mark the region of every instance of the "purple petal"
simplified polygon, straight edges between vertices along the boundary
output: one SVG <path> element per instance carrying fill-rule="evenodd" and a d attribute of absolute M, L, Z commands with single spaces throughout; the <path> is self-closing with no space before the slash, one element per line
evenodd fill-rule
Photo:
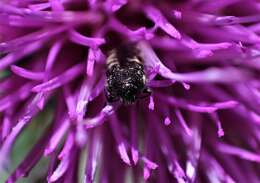
<path fill-rule="evenodd" d="M 25 78 L 32 80 L 41 80 L 39 81 L 43 80 L 44 76 L 44 73 L 40 72 L 36 72 L 30 71 L 20 67 L 13 65 L 11 67 L 12 72 L 13 72 L 18 75 Z"/>
<path fill-rule="evenodd" d="M 69 82 L 79 76 L 83 71 L 84 64 L 78 64 L 64 72 L 64 73 L 56 77 L 55 77 L 48 81 L 39 85 L 35 86 L 32 90 L 32 91 L 37 92 L 43 92 L 50 91 L 61 86 L 66 83 Z"/>

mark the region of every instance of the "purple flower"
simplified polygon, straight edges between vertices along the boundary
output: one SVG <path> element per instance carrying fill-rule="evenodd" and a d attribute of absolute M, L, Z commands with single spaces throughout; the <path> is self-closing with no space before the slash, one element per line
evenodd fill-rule
<path fill-rule="evenodd" d="M 260 54 L 260 15 L 259 2 L 252 0 L 185 1 L 95 0 L 10 0 L 0 2 L 0 67 L 2 75 L 0 85 L 0 109 L 1 113 L 0 134 L 0 171 L 5 171 L 12 162 L 11 152 L 17 139 L 28 125 L 39 122 L 36 118 L 46 110 L 50 111 L 51 121 L 41 121 L 41 126 L 47 126 L 40 138 L 16 168 L 10 172 L 6 182 L 12 183 L 29 174 L 42 157 L 48 158 L 48 169 L 40 169 L 45 174 L 44 181 L 70 183 L 95 181 L 104 183 L 138 182 L 143 181 L 164 183 L 171 182 L 186 183 L 195 182 L 245 182 L 256 183 L 260 182 L 260 85 L 259 76 L 260 66 L 258 58 Z M 152 96 L 139 100 L 133 105 L 107 104 L 104 92 L 106 61 L 109 51 L 123 42 L 135 42 L 143 60 L 148 80 L 148 85 L 152 90 Z"/>

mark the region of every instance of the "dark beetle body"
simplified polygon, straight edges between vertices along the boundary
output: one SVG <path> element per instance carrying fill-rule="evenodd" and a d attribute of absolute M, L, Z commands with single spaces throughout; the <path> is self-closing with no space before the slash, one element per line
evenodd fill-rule
<path fill-rule="evenodd" d="M 150 94 L 149 90 L 146 86 L 146 77 L 144 68 L 143 63 L 141 59 L 138 55 L 138 51 L 133 44 L 127 45 L 122 46 L 117 49 L 112 50 L 107 59 L 107 70 L 106 74 L 107 78 L 106 85 L 106 95 L 108 103 L 119 101 L 119 100 L 125 104 L 130 104 L 135 102 L 138 98 L 142 98 Z"/>

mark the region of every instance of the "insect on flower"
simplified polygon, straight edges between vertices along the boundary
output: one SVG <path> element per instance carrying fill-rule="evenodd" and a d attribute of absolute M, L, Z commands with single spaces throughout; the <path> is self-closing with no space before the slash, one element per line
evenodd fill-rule
<path fill-rule="evenodd" d="M 134 103 L 138 99 L 145 98 L 151 94 L 151 90 L 146 86 L 147 80 L 142 58 L 139 55 L 139 51 L 136 47 L 134 43 L 129 43 L 131 44 L 126 44 L 121 46 L 116 49 L 113 49 L 109 54 L 107 61 L 107 69 L 106 74 L 107 78 L 106 82 L 106 86 L 105 90 L 108 103 L 119 101 L 125 104 L 130 104 Z"/>

